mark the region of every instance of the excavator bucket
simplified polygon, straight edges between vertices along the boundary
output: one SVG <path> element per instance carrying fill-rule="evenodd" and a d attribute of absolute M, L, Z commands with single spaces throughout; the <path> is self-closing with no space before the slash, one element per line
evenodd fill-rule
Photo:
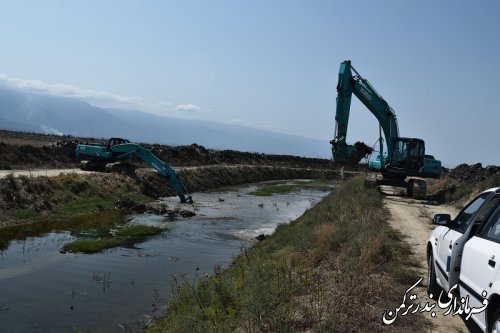
<path fill-rule="evenodd" d="M 189 196 L 185 197 L 185 201 L 183 203 L 191 204 L 195 203 L 194 202 L 192 198 L 191 195 L 187 195 Z M 182 200 L 180 201 L 182 202 Z"/>

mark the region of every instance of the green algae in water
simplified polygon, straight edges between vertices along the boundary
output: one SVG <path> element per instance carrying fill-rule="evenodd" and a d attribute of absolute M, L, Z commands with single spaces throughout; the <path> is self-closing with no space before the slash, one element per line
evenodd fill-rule
<path fill-rule="evenodd" d="M 105 249 L 126 245 L 131 245 L 131 239 L 133 243 L 147 237 L 161 233 L 162 229 L 158 227 L 143 225 L 129 225 L 117 231 L 113 237 L 100 238 L 96 239 L 84 239 L 69 243 L 63 246 L 62 252 L 81 252 L 90 254 L 99 252 Z"/>
<path fill-rule="evenodd" d="M 271 196 L 276 193 L 277 194 L 281 194 L 288 193 L 296 191 L 300 189 L 299 185 L 292 184 L 294 185 L 284 184 L 286 185 L 275 185 L 265 186 L 258 188 L 256 191 L 248 193 L 252 195 L 263 196 Z"/>
<path fill-rule="evenodd" d="M 111 238 L 103 238 L 101 239 L 86 239 L 77 241 L 64 245 L 63 250 L 65 252 L 75 252 L 92 253 L 96 253 L 108 248 L 112 248 L 121 245 L 121 241 L 119 239 Z"/>
<path fill-rule="evenodd" d="M 127 237 L 131 238 L 144 237 L 152 236 L 160 233 L 162 230 L 161 228 L 152 226 L 144 225 L 131 225 L 123 228 L 119 230 L 116 234 L 116 236 L 121 237 Z"/>

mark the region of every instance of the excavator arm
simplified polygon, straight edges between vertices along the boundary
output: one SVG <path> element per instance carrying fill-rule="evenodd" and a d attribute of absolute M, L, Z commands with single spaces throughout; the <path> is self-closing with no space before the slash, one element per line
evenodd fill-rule
<path fill-rule="evenodd" d="M 135 155 L 152 167 L 161 175 L 167 178 L 169 184 L 176 192 L 182 203 L 193 203 L 192 199 L 183 183 L 178 178 L 173 168 L 168 164 L 159 159 L 159 158 L 139 145 L 132 143 L 125 143 L 110 147 L 112 154 L 119 154 L 114 158 L 119 159 L 125 158 L 131 155 Z"/>
<path fill-rule="evenodd" d="M 158 157 L 138 144 L 131 143 L 127 140 L 116 138 L 111 138 L 107 147 L 106 146 L 86 145 L 77 145 L 76 154 L 78 156 L 82 155 L 87 156 L 93 159 L 108 162 L 123 160 L 131 156 L 136 156 L 152 167 L 162 176 L 166 178 L 171 186 L 179 197 L 181 202 L 192 204 L 193 202 L 192 198 L 184 185 L 179 179 L 174 169 L 168 164 L 159 159 Z"/>
<path fill-rule="evenodd" d="M 332 147 L 332 154 L 335 162 L 344 163 L 348 162 L 353 151 L 353 146 L 346 143 L 347 132 L 349 117 L 352 94 L 354 94 L 371 112 L 377 119 L 386 139 L 387 149 L 389 153 L 393 151 L 394 139 L 399 137 L 399 131 L 396 116 L 393 110 L 388 104 L 376 91 L 367 80 L 362 77 L 354 68 L 349 60 L 345 60 L 340 66 L 337 88 L 337 95 L 335 138 L 331 141 Z M 383 156 L 383 141 L 381 137 L 380 144 L 380 156 Z"/>

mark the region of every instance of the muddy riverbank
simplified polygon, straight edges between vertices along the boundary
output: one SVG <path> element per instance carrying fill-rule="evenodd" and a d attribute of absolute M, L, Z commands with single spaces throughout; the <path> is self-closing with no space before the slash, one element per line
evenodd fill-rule
<path fill-rule="evenodd" d="M 130 200 L 140 203 L 145 203 L 156 200 L 157 198 L 176 195 L 170 187 L 167 180 L 150 169 L 139 169 L 133 174 L 102 173 L 82 174 L 71 173 L 50 177 L 8 176 L 0 180 L 0 227 L 5 227 L 13 224 L 28 223 L 50 219 L 64 219 L 73 216 L 115 209 L 119 200 Z M 341 177 L 340 173 L 330 169 L 290 168 L 262 166 L 206 166 L 179 169 L 178 174 L 190 192 L 201 191 L 223 187 L 270 180 L 303 179 L 337 179 Z"/>

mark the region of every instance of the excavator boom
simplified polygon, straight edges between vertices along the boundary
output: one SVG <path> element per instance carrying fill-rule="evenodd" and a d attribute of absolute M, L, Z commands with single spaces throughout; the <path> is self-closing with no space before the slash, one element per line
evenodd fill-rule
<path fill-rule="evenodd" d="M 376 91 L 367 80 L 362 77 L 354 68 L 349 60 L 341 63 L 337 88 L 337 96 L 336 117 L 335 115 L 336 125 L 335 138 L 331 141 L 334 161 L 341 163 L 346 163 L 349 159 L 349 155 L 352 150 L 351 146 L 347 145 L 346 140 L 352 93 L 366 106 L 377 119 L 386 139 L 387 151 L 392 152 L 394 143 L 393 138 L 399 138 L 399 131 L 396 116 L 393 110 L 389 105 Z M 383 143 L 381 139 L 380 144 L 380 156 L 383 156 Z"/>

